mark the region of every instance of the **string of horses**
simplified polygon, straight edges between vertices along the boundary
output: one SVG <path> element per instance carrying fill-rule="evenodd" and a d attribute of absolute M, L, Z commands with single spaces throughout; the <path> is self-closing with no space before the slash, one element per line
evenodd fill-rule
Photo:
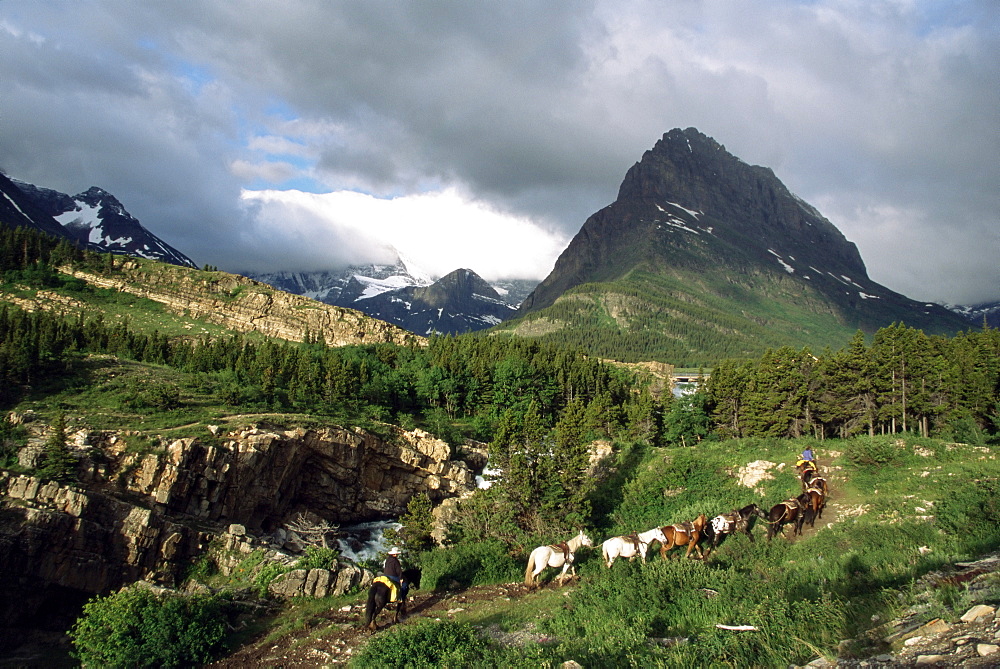
<path fill-rule="evenodd" d="M 716 516 L 709 520 L 703 513 L 693 520 L 610 538 L 602 543 L 601 549 L 605 565 L 610 569 L 617 558 L 634 559 L 637 555 L 645 563 L 649 548 L 655 542 L 659 542 L 661 558 L 666 559 L 673 548 L 686 547 L 685 557 L 689 559 L 694 551 L 701 560 L 705 560 L 727 535 L 740 532 L 754 542 L 752 531 L 757 519 L 767 523 L 767 540 L 781 533 L 790 525 L 793 529 L 793 536 L 800 535 L 805 522 L 813 527 L 817 518 L 821 518 L 829 492 L 828 484 L 813 460 L 798 462 L 802 493 L 779 502 L 766 512 L 755 503 Z M 592 539 L 582 529 L 575 537 L 557 544 L 538 546 L 529 554 L 524 583 L 535 588 L 539 582 L 539 575 L 547 568 L 562 569 L 555 580 L 560 585 L 576 574 L 574 564 L 575 554 L 581 547 L 593 547 Z M 363 625 L 373 634 L 378 628 L 376 617 L 389 604 L 396 603 L 394 623 L 406 618 L 406 600 L 393 591 L 393 584 L 384 579 L 376 579 L 370 588 Z M 415 588 L 419 588 L 421 573 L 419 569 L 412 568 L 403 571 L 403 578 Z"/>
<path fill-rule="evenodd" d="M 767 524 L 767 540 L 781 533 L 789 526 L 793 528 L 793 536 L 800 535 L 804 524 L 814 527 L 817 518 L 821 518 L 829 493 L 828 481 L 821 476 L 815 461 L 805 460 L 797 463 L 802 490 L 801 494 L 781 501 L 765 511 L 755 503 L 715 516 L 710 520 L 703 514 L 692 520 L 607 539 L 600 547 L 606 567 L 610 568 L 618 557 L 631 560 L 638 556 L 645 562 L 649 548 L 654 542 L 659 542 L 661 558 L 667 558 L 670 551 L 677 547 L 686 547 L 685 557 L 689 559 L 694 551 L 701 560 L 705 560 L 727 535 L 739 532 L 754 540 L 752 530 L 757 519 Z M 537 586 L 540 573 L 547 567 L 562 569 L 555 581 L 561 586 L 568 577 L 575 576 L 574 555 L 580 548 L 593 546 L 592 539 L 581 530 L 576 536 L 558 544 L 539 546 L 530 553 L 524 579 L 526 585 Z"/>

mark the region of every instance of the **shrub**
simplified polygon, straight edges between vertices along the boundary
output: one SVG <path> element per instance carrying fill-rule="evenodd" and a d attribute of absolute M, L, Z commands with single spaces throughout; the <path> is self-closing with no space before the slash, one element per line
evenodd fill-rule
<path fill-rule="evenodd" d="M 446 588 L 454 581 L 465 587 L 478 585 L 516 581 L 523 577 L 523 566 L 519 566 L 509 554 L 502 542 L 494 540 L 477 543 L 463 543 L 447 549 L 438 549 L 423 553 L 420 560 L 422 569 L 422 586 L 433 590 Z"/>
<path fill-rule="evenodd" d="M 508 667 L 502 651 L 483 638 L 468 624 L 448 621 L 438 622 L 424 620 L 417 623 L 400 627 L 372 639 L 355 659 L 351 666 L 376 668 L 391 667 L 421 668 L 426 667 Z"/>
<path fill-rule="evenodd" d="M 213 596 L 158 595 L 147 589 L 130 588 L 104 597 L 96 597 L 84 606 L 83 613 L 69 633 L 75 649 L 74 655 L 86 667 L 178 667 L 204 664 L 213 659 L 223 646 L 226 622 L 223 599 Z"/>
<path fill-rule="evenodd" d="M 895 464 L 901 460 L 903 455 L 903 448 L 900 444 L 898 439 L 890 438 L 859 438 L 849 443 L 846 454 L 847 459 L 852 463 L 860 467 L 882 467 Z"/>
<path fill-rule="evenodd" d="M 339 553 L 337 549 L 326 548 L 310 545 L 305 548 L 304 555 L 299 559 L 295 565 L 297 569 L 335 569 Z"/>

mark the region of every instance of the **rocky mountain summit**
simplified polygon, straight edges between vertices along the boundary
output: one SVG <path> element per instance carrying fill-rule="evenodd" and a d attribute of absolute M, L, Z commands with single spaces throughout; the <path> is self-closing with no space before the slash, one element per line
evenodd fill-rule
<path fill-rule="evenodd" d="M 400 258 L 396 264 L 353 266 L 342 271 L 257 273 L 248 273 L 247 276 L 288 292 L 313 298 L 324 303 L 358 310 L 422 336 L 438 334 L 456 334 L 488 328 L 512 317 L 518 306 L 537 282 L 528 280 L 510 280 L 488 283 L 471 269 L 458 269 L 436 280 Z"/>
<path fill-rule="evenodd" d="M 625 175 L 616 201 L 591 216 L 558 259 L 552 271 L 520 306 L 519 319 L 506 328 L 528 337 L 559 332 L 559 338 L 581 344 L 596 338 L 595 327 L 608 330 L 600 338 L 633 338 L 632 348 L 674 348 L 679 354 L 701 350 L 706 339 L 726 337 L 732 355 L 745 355 L 781 343 L 822 348 L 860 329 L 870 333 L 895 321 L 936 333 L 955 333 L 969 323 L 942 306 L 913 301 L 871 280 L 856 246 L 814 208 L 790 192 L 769 168 L 746 164 L 716 141 L 693 128 L 667 132 Z"/>
<path fill-rule="evenodd" d="M 145 228 L 113 195 L 96 186 L 74 196 L 25 182 L 7 179 L 0 174 L 0 200 L 15 209 L 8 218 L 0 208 L 3 222 L 13 225 L 26 225 L 57 237 L 67 237 L 76 247 L 153 259 L 185 267 L 197 267 L 192 260 Z"/>

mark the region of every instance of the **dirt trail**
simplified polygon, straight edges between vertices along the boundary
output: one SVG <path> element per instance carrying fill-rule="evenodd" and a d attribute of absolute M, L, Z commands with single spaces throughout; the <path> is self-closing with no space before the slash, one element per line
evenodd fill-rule
<path fill-rule="evenodd" d="M 312 618 L 305 628 L 289 633 L 277 640 L 269 641 L 264 637 L 247 643 L 228 657 L 208 666 L 223 668 L 295 667 L 300 668 L 322 667 L 349 662 L 372 636 L 361 628 L 365 605 L 361 602 L 351 606 L 324 612 Z M 470 609 L 485 601 L 521 598 L 532 590 L 520 583 L 470 587 L 466 589 L 439 593 L 417 590 L 412 592 L 408 605 L 408 619 L 398 624 L 408 625 L 424 617 L 439 620 L 452 619 L 457 614 Z M 383 611 L 378 618 L 380 629 L 392 628 L 393 612 Z"/>

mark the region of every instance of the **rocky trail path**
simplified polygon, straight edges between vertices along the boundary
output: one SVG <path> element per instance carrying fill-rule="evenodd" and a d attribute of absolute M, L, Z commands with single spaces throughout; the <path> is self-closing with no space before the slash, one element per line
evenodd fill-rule
<path fill-rule="evenodd" d="M 266 636 L 247 643 L 228 657 L 209 665 L 216 668 L 241 669 L 271 667 L 316 668 L 348 663 L 373 636 L 362 627 L 365 603 L 362 601 L 353 605 L 327 611 L 313 617 L 304 627 L 273 641 Z M 503 599 L 510 600 L 523 597 L 533 590 L 520 583 L 476 586 L 461 590 L 434 592 L 417 590 L 410 593 L 407 620 L 397 624 L 408 625 L 425 618 L 440 620 L 454 619 L 455 615 L 493 601 Z M 393 626 L 393 611 L 383 611 L 378 618 L 381 633 Z M 504 643 L 516 643 L 524 640 L 500 639 Z"/>

